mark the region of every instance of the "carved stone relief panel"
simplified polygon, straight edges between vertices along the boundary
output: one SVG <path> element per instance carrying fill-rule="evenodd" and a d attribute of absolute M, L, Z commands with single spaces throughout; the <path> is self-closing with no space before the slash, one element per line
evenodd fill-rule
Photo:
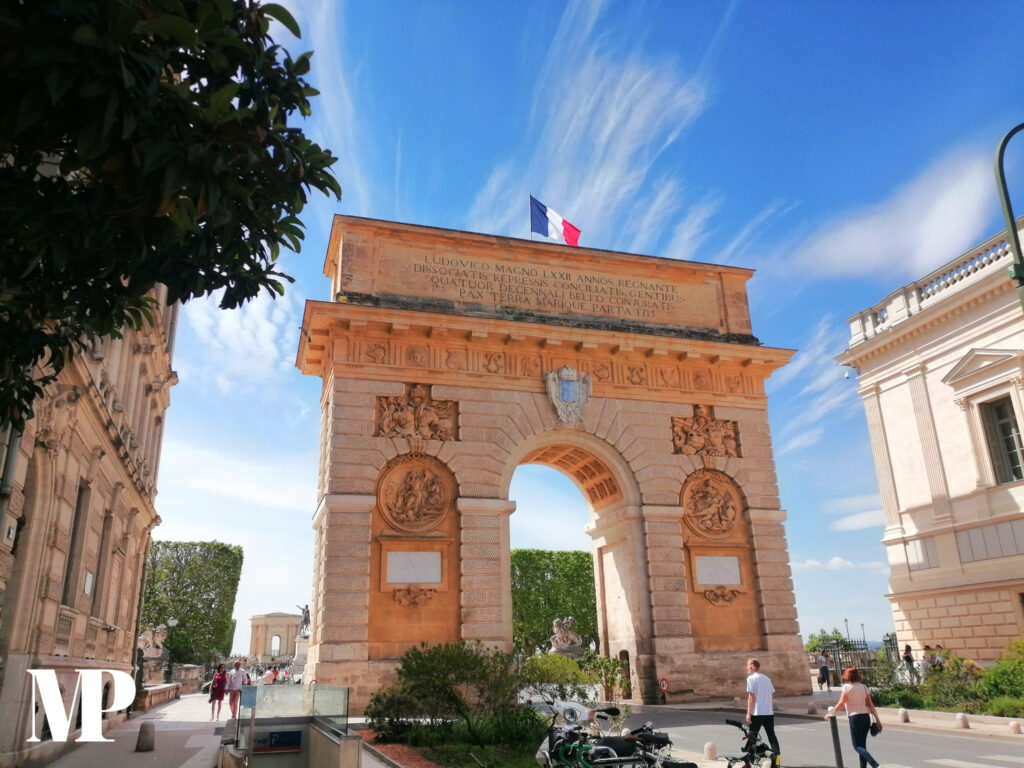
<path fill-rule="evenodd" d="M 440 440 L 457 440 L 458 409 L 456 401 L 432 399 L 429 385 L 413 384 L 407 386 L 407 394 L 395 396 L 379 396 L 376 400 L 376 436 L 416 438 Z"/>
<path fill-rule="evenodd" d="M 414 587 L 401 588 L 393 590 L 393 598 L 400 606 L 408 608 L 419 607 L 430 601 L 433 597 L 435 593 L 434 589 Z"/>
<path fill-rule="evenodd" d="M 393 460 L 382 471 L 376 492 L 378 508 L 383 518 L 392 528 L 405 533 L 423 533 L 438 527 L 446 518 L 454 506 L 456 495 L 456 483 L 450 471 L 440 462 L 432 458 L 408 453 Z"/>
<path fill-rule="evenodd" d="M 743 503 L 736 487 L 724 473 L 707 469 L 698 469 L 688 477 L 682 489 L 681 500 L 684 520 L 689 528 L 698 535 L 707 539 L 722 539 L 730 536 L 737 524 L 742 519 L 741 515 Z"/>
<path fill-rule="evenodd" d="M 703 405 L 694 405 L 692 417 L 672 417 L 671 421 L 674 452 L 679 454 L 724 457 L 740 457 L 738 424 L 734 421 L 715 419 L 710 407 Z"/>

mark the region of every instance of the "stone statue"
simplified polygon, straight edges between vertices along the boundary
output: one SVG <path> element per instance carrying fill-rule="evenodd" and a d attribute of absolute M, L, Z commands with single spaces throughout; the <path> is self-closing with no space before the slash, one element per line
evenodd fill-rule
<path fill-rule="evenodd" d="M 577 657 L 582 654 L 582 640 L 580 636 L 573 628 L 575 620 L 572 616 L 564 619 L 556 618 L 553 622 L 553 634 L 550 639 L 552 648 L 551 652 L 556 654 Z"/>
<path fill-rule="evenodd" d="M 149 624 L 146 628 L 139 636 L 138 641 L 138 647 L 143 653 L 144 657 L 149 658 L 162 656 L 164 652 L 163 644 L 166 638 L 168 631 L 166 626 L 162 624 L 158 625 Z"/>
<path fill-rule="evenodd" d="M 299 635 L 303 637 L 308 637 L 310 624 L 310 613 L 308 603 L 304 606 L 295 606 L 300 609 L 301 615 L 301 620 L 299 630 Z"/>

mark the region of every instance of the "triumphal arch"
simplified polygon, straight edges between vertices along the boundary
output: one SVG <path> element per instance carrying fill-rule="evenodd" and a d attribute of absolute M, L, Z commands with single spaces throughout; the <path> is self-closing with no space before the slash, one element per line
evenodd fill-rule
<path fill-rule="evenodd" d="M 746 656 L 756 653 L 780 692 L 806 692 L 809 668 L 800 644 L 766 409 L 765 382 L 793 353 L 762 346 L 752 333 L 745 286 L 750 270 L 550 244 L 336 215 L 325 265 L 332 301 L 307 301 L 297 362 L 303 373 L 322 377 L 322 415 L 311 634 L 306 678 L 350 687 L 353 709 L 360 709 L 374 690 L 393 679 L 396 658 L 412 645 L 465 638 L 508 649 L 511 641 L 509 518 L 516 508 L 508 492 L 513 471 L 523 463 L 547 464 L 571 478 L 589 500 L 602 654 L 628 659 L 636 699 L 672 701 L 742 693 Z"/>

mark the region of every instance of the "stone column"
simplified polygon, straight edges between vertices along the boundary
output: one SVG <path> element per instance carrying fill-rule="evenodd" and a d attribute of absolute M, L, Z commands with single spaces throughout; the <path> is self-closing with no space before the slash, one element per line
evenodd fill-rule
<path fill-rule="evenodd" d="M 646 588 L 650 595 L 645 616 L 638 617 L 650 627 L 647 635 L 650 639 L 646 652 L 638 650 L 637 667 L 643 702 L 658 701 L 658 672 L 654 660 L 693 652 L 694 646 L 690 622 L 681 522 L 682 509 L 678 506 L 645 505 L 640 508 L 642 520 L 637 522 L 643 534 L 633 538 L 639 545 L 642 540 L 646 556 L 646 577 L 637 585 L 641 592 Z M 640 647 L 642 634 L 637 631 L 637 642 Z"/>
<path fill-rule="evenodd" d="M 944 523 L 952 521 L 948 486 L 927 386 L 924 364 L 907 374 L 917 427 L 920 437 L 926 475 L 928 480 L 933 515 L 937 523 Z"/>
<path fill-rule="evenodd" d="M 895 485 L 887 437 L 879 400 L 879 387 L 875 384 L 862 389 L 860 393 L 864 403 L 868 428 L 880 491 L 886 526 L 884 539 L 904 536 L 899 513 L 899 502 Z"/>
<path fill-rule="evenodd" d="M 365 672 L 368 659 L 368 597 L 370 589 L 371 512 L 376 502 L 374 495 L 328 494 L 321 501 L 313 522 L 318 532 L 314 568 L 312 631 L 307 665 L 311 671 L 304 679 L 324 683 L 352 685 L 358 675 L 352 675 L 354 663 Z"/>
<path fill-rule="evenodd" d="M 461 584 L 461 638 L 468 640 L 478 640 L 505 651 L 511 651 L 512 622 L 509 523 L 509 515 L 515 510 L 515 502 L 510 500 L 460 497 L 456 502 L 460 518 Z"/>

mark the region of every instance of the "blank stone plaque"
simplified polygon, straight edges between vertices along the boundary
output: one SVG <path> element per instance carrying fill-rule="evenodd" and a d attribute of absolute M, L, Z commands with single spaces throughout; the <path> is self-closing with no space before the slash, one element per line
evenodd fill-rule
<path fill-rule="evenodd" d="M 393 551 L 387 553 L 387 583 L 405 584 L 410 583 L 441 583 L 441 552 L 407 552 Z"/>
<path fill-rule="evenodd" d="M 741 586 L 739 559 L 733 556 L 700 556 L 695 558 L 697 582 L 703 585 Z"/>

